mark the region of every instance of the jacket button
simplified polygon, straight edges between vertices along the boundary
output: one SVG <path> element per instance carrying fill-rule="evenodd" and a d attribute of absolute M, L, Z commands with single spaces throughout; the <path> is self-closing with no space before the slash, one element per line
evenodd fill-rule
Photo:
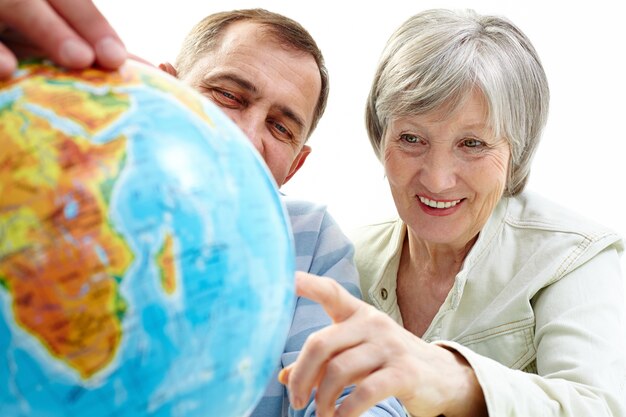
<path fill-rule="evenodd" d="M 386 288 L 382 288 L 380 292 L 380 294 L 383 300 L 386 300 L 388 297 L 388 290 L 387 292 Z"/>

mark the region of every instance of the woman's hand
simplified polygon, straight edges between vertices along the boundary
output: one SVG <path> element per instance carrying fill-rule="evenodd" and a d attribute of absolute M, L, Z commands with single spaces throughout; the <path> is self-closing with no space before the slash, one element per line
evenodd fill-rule
<path fill-rule="evenodd" d="M 313 389 L 318 389 L 315 396 L 318 416 L 357 417 L 380 401 L 392 396 L 398 398 L 413 416 L 425 416 L 486 415 L 482 392 L 472 369 L 461 355 L 454 351 L 435 345 L 427 343 L 404 329 L 383 313 L 352 296 L 333 280 L 298 272 L 296 286 L 298 294 L 321 304 L 335 323 L 315 333 L 308 338 L 296 362 L 282 371 L 279 379 L 288 387 L 293 407 L 304 408 Z M 335 402 L 345 386 L 356 384 L 355 389 L 335 411 Z"/>
<path fill-rule="evenodd" d="M 106 68 L 113 69 L 118 67 L 125 61 L 127 54 L 125 47 L 114 30 L 90 0 L 0 0 L 0 79 L 10 76 L 17 64 L 17 58 L 28 57 L 48 57 L 60 65 L 70 68 L 84 68 L 96 63 Z"/>

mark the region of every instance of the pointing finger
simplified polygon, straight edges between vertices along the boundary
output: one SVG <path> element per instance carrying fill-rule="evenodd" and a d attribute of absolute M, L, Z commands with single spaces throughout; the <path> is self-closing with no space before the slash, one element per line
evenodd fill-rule
<path fill-rule="evenodd" d="M 320 304 L 335 323 L 345 321 L 357 311 L 364 303 L 353 296 L 334 280 L 324 277 L 320 277 L 310 274 L 302 272 L 296 272 L 296 290 L 297 294 Z"/>

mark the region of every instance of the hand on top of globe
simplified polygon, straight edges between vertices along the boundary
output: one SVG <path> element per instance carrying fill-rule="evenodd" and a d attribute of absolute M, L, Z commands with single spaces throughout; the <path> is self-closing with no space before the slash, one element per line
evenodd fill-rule
<path fill-rule="evenodd" d="M 94 64 L 110 69 L 118 68 L 127 58 L 126 49 L 114 30 L 90 0 L 0 0 L 0 79 L 6 78 L 15 70 L 18 58 L 30 57 L 46 57 L 63 66 L 76 69 L 85 68 Z"/>

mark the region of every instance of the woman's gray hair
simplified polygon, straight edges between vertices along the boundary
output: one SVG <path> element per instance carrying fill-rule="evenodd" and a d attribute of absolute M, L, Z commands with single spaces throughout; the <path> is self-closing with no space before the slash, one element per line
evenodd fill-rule
<path fill-rule="evenodd" d="M 511 162 L 505 195 L 515 195 L 522 191 L 528 179 L 532 159 L 547 119 L 549 100 L 549 90 L 546 76 L 536 51 L 527 37 L 512 22 L 500 17 L 479 15 L 472 10 L 458 11 L 435 9 L 416 14 L 400 26 L 390 38 L 382 54 L 368 98 L 366 109 L 366 125 L 371 143 L 377 156 L 381 160 L 382 142 L 386 127 L 396 118 L 425 113 L 442 108 L 452 111 L 458 107 L 473 89 L 478 88 L 484 96 L 488 107 L 488 123 L 497 136 L 507 138 L 511 151 Z"/>

